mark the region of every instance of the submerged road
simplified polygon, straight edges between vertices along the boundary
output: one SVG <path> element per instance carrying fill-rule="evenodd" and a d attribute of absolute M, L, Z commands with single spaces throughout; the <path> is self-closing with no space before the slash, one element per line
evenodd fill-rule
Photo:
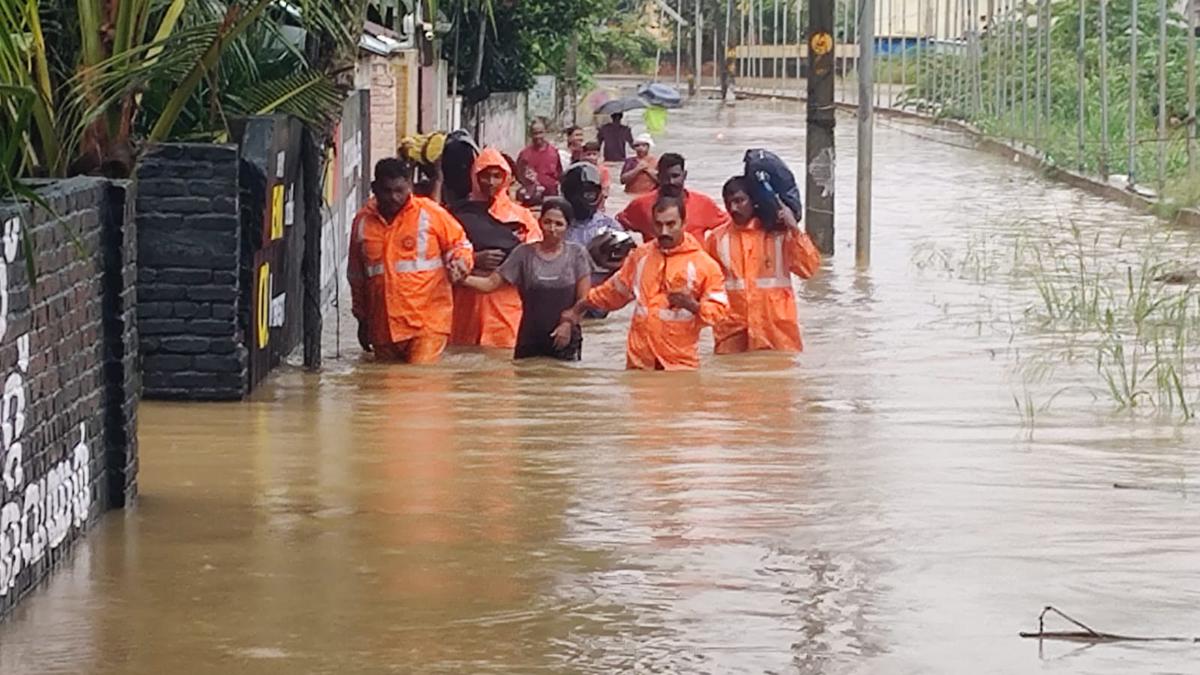
<path fill-rule="evenodd" d="M 1136 635 L 1200 634 L 1200 509 L 1186 487 L 1200 472 L 1195 426 L 1122 414 L 1081 387 L 1096 383 L 1088 363 L 1060 370 L 1048 389 L 1022 379 L 1020 363 L 1043 343 L 1008 331 L 1033 293 L 1003 246 L 1013 230 L 1116 233 L 1149 238 L 1158 226 L 1143 216 L 1052 183 L 1000 159 L 973 151 L 962 136 L 883 121 L 876 134 L 874 265 L 863 274 L 853 268 L 853 121 L 844 116 L 838 129 L 838 252 L 816 280 L 797 283 L 808 351 L 798 357 L 762 354 L 706 360 L 699 373 L 622 372 L 627 312 L 586 330 L 581 364 L 511 363 L 504 354 L 456 353 L 434 368 L 382 367 L 359 361 L 348 321 L 337 358 L 320 375 L 280 371 L 245 405 L 144 404 L 141 414 L 141 498 L 134 510 L 107 514 L 48 586 L 34 594 L 0 629 L 1 673 L 888 673 L 1194 673 L 1199 648 L 1180 644 L 1040 645 L 1017 637 L 1049 603 L 1103 631 Z M 804 117 L 796 103 L 740 103 L 733 111 L 700 104 L 672 114 L 669 137 L 656 150 L 686 153 L 692 186 L 715 195 L 748 146 L 767 146 L 802 166 Z M 1041 401 L 1067 384 L 1080 384 L 1034 416 L 1019 411 L 1026 395 Z M 929 264 L 955 255 L 976 261 L 969 276 Z M 1120 480 L 1169 486 L 1162 490 L 1113 490 Z"/>

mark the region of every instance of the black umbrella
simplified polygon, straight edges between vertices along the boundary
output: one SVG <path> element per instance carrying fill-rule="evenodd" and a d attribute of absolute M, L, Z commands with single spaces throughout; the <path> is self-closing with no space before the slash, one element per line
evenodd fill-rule
<path fill-rule="evenodd" d="M 646 102 L 639 98 L 635 97 L 626 97 L 608 101 L 594 110 L 594 114 L 599 115 L 609 115 L 627 112 L 631 110 L 648 107 Z"/>

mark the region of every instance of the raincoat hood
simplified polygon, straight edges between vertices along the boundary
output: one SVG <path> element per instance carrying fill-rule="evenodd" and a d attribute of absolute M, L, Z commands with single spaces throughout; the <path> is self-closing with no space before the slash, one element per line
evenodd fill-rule
<path fill-rule="evenodd" d="M 513 182 L 513 177 L 511 167 L 500 151 L 492 147 L 487 147 L 476 157 L 471 170 L 471 201 L 490 203 L 489 212 L 500 222 L 509 223 L 525 221 L 517 209 L 524 210 L 512 201 L 509 195 L 509 190 Z M 504 177 L 500 189 L 494 199 L 490 199 L 480 188 L 478 182 L 479 173 L 492 168 L 497 168 L 502 171 Z"/>
<path fill-rule="evenodd" d="M 497 221 L 505 224 L 525 234 L 523 241 L 529 242 L 540 240 L 541 234 L 536 219 L 529 210 L 513 201 L 509 194 L 509 189 L 513 182 L 512 168 L 498 149 L 486 147 L 477 157 L 472 167 L 471 174 L 472 193 L 469 200 L 487 205 L 488 213 Z M 489 198 L 479 189 L 477 177 L 483 171 L 490 168 L 499 168 L 503 173 L 504 177 L 501 188 L 489 205 Z"/>

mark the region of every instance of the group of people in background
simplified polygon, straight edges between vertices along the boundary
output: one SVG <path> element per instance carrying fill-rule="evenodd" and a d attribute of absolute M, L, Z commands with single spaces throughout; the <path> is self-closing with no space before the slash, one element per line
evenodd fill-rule
<path fill-rule="evenodd" d="M 414 190 L 414 165 L 395 157 L 376 163 L 371 199 L 358 213 L 352 227 L 348 272 L 360 345 L 378 359 L 418 363 L 436 363 L 448 344 L 513 349 L 514 358 L 543 357 L 577 361 L 582 355 L 583 321 L 634 304 L 626 351 L 628 369 L 696 369 L 702 327 L 713 327 L 717 355 L 760 350 L 801 351 L 802 345 L 791 276 L 812 277 L 821 258 L 792 211 L 781 203 L 756 205 L 744 177 L 734 176 L 722 187 L 724 209 L 710 197 L 687 187 L 686 161 L 680 154 L 651 155 L 655 143 L 648 135 L 635 136 L 616 114 L 589 143 L 579 127 L 565 129 L 566 146 L 560 150 L 548 141 L 544 122 L 532 123 L 529 143 L 514 160 L 492 147 L 481 148 L 460 177 L 440 176 L 434 187 Z M 619 179 L 626 192 L 638 195 L 614 217 L 605 212 L 611 176 L 606 163 L 620 164 Z M 757 215 L 765 207 L 779 212 L 767 228 Z"/>

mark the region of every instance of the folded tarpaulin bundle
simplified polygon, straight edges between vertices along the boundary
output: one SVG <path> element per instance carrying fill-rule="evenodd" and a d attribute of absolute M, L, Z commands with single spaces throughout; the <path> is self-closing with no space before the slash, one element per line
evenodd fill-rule
<path fill-rule="evenodd" d="M 802 205 L 800 193 L 794 174 L 781 158 L 768 150 L 753 148 L 746 151 L 744 158 L 744 173 L 751 199 L 754 204 L 756 213 L 766 230 L 778 229 L 784 225 L 778 222 L 777 200 L 782 202 L 799 220 L 802 215 Z"/>

